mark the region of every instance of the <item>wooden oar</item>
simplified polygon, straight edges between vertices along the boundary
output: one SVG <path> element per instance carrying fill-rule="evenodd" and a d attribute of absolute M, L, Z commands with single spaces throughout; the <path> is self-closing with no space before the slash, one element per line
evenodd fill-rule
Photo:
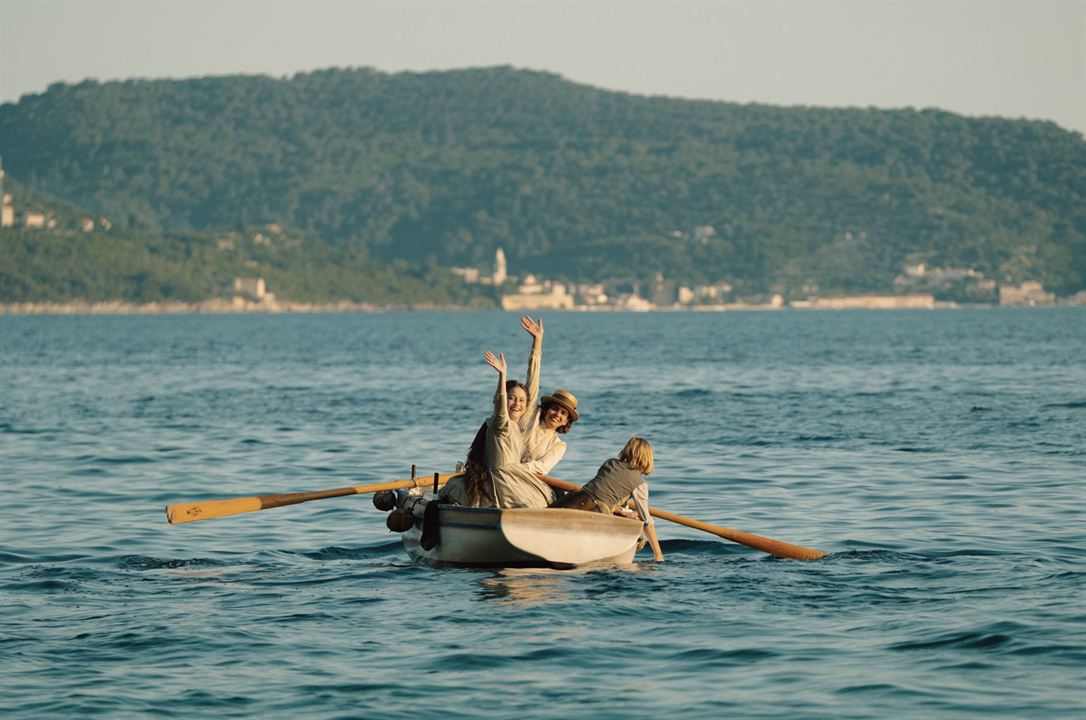
<path fill-rule="evenodd" d="M 166 506 L 165 510 L 169 524 L 178 524 L 222 517 L 321 499 L 419 486 L 431 486 L 434 481 L 425 477 L 421 478 L 308 492 L 300 492 L 203 501 L 199 502 L 176 504 Z M 443 484 L 460 473 L 450 473 L 437 476 L 437 484 Z"/>
<path fill-rule="evenodd" d="M 726 539 L 778 557 L 801 560 L 812 560 L 826 557 L 828 553 L 729 528 L 713 525 L 655 508 L 650 508 L 651 514 L 656 517 L 710 533 Z M 541 476 L 542 480 L 552 487 L 572 492 L 582 489 L 575 484 L 546 476 Z"/>

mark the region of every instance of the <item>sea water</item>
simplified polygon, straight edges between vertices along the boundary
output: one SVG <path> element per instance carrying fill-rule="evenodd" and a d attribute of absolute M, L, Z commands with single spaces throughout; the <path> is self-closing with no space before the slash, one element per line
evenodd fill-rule
<path fill-rule="evenodd" d="M 496 312 L 198 316 L 0 316 L 0 715 L 6 718 L 561 718 L 1073 718 L 1086 710 L 1086 308 L 909 311 L 545 314 L 543 389 L 564 388 L 579 397 L 582 418 L 568 435 L 568 454 L 552 475 L 583 483 L 635 433 L 656 446 L 651 504 L 697 519 L 832 552 L 816 562 L 784 561 L 685 527 L 657 521 L 666 563 L 655 565 L 645 550 L 634 566 L 568 571 L 435 568 L 413 563 L 366 496 L 346 497 L 177 526 L 168 526 L 162 507 L 173 502 L 340 487 L 447 471 L 459 461 L 491 405 L 496 374 L 481 361 L 484 349 L 506 352 L 514 377 L 522 377 L 530 344 L 515 315 Z"/>

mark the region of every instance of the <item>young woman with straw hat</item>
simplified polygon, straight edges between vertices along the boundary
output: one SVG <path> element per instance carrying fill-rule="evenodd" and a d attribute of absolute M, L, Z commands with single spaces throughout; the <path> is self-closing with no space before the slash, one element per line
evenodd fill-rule
<path fill-rule="evenodd" d="M 533 337 L 533 346 L 528 367 L 527 386 L 506 379 L 507 365 L 503 354 L 496 356 L 488 350 L 483 357 L 499 374 L 498 387 L 494 397 L 494 412 L 478 431 L 469 451 L 463 480 L 455 480 L 446 485 L 440 496 L 444 500 L 472 506 L 521 507 L 546 507 L 554 498 L 554 491 L 539 479 L 537 474 L 549 472 L 564 456 L 566 445 L 557 435 L 565 433 L 578 418 L 576 397 L 560 389 L 537 405 L 543 334 L 543 322 L 526 316 L 521 318 L 521 327 Z"/>

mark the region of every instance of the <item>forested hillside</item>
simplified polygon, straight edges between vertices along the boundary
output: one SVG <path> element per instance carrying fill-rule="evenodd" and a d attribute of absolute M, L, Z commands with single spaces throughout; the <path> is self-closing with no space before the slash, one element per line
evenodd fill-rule
<path fill-rule="evenodd" d="M 496 68 L 449 72 L 386 74 L 366 69 L 321 71 L 288 78 L 240 77 L 54 85 L 45 93 L 0 106 L 0 147 L 5 169 L 31 192 L 44 192 L 112 219 L 117 230 L 130 235 L 251 228 L 275 222 L 316 242 L 415 268 L 487 264 L 498 246 L 505 248 L 513 274 L 531 271 L 559 279 L 645 281 L 659 271 L 672 280 L 692 283 L 728 280 L 745 290 L 887 290 L 905 261 L 974 268 L 1001 281 L 1039 280 L 1061 293 L 1086 288 L 1086 141 L 1052 124 L 991 118 L 969 119 L 939 111 L 785 108 L 634 96 L 577 85 L 551 74 Z"/>
<path fill-rule="evenodd" d="M 179 230 L 164 233 L 112 226 L 107 218 L 95 217 L 84 209 L 60 201 L 44 193 L 30 191 L 9 179 L 4 186 L 17 206 L 33 208 L 56 222 L 53 229 L 16 227 L 0 230 L 0 303 L 99 301 L 156 302 L 168 300 L 191 303 L 233 295 L 235 277 L 264 277 L 269 290 L 281 299 L 311 303 L 347 302 L 406 307 L 451 305 L 493 307 L 496 299 L 492 289 L 465 285 L 443 269 L 405 261 L 378 262 L 361 247 L 311 239 L 298 231 L 275 226 L 241 227 L 230 230 Z M 83 231 L 82 220 L 93 220 L 93 229 Z"/>

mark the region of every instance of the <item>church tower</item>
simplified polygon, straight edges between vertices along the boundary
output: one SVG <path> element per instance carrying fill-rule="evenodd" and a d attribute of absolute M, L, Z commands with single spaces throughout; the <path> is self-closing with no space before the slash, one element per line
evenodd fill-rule
<path fill-rule="evenodd" d="M 14 210 L 11 196 L 4 192 L 3 182 L 5 174 L 3 169 L 2 160 L 2 156 L 0 156 L 0 227 L 14 227 Z"/>
<path fill-rule="evenodd" d="M 505 255 L 503 249 L 499 247 L 496 252 L 495 257 L 493 277 L 493 286 L 501 286 L 507 281 L 507 267 Z"/>

